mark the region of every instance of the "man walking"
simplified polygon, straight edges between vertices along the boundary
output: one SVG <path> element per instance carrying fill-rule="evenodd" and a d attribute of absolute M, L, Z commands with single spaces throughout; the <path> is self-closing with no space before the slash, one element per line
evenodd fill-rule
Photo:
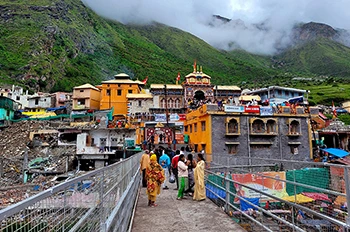
<path fill-rule="evenodd" d="M 169 180 L 169 167 L 171 164 L 169 156 L 166 154 L 165 150 L 163 150 L 163 154 L 159 159 L 159 163 L 163 169 L 165 174 L 165 180 L 162 185 L 163 189 L 168 189 L 168 186 L 166 185 L 166 181 Z"/>

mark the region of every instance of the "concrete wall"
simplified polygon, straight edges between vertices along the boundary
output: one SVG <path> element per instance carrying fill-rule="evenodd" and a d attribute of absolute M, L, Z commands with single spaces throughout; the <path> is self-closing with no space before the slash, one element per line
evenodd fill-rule
<path fill-rule="evenodd" d="M 74 89 L 73 92 L 73 110 L 80 109 L 93 109 L 98 110 L 100 106 L 100 91 L 94 89 L 90 89 L 88 88 L 86 89 Z M 79 99 L 85 99 L 85 104 L 83 105 L 79 105 L 78 102 Z"/>
<path fill-rule="evenodd" d="M 30 108 L 49 108 L 54 106 L 54 102 L 52 101 L 52 97 L 50 96 L 38 96 L 40 97 L 31 98 L 29 99 L 28 106 Z"/>
<path fill-rule="evenodd" d="M 152 108 L 153 106 L 153 99 L 129 99 L 129 103 L 131 103 L 130 112 L 131 114 L 140 113 L 149 113 L 149 108 Z M 141 101 L 141 106 L 139 106 L 139 101 Z"/>
<path fill-rule="evenodd" d="M 229 159 L 232 164 L 247 164 L 247 159 L 242 159 L 242 157 L 249 157 L 249 152 L 251 157 L 296 160 L 309 160 L 310 148 L 310 138 L 308 130 L 308 119 L 304 117 L 276 117 L 278 129 L 278 133 L 275 135 L 250 135 L 251 130 L 249 122 L 250 118 L 254 117 L 259 118 L 259 116 L 243 115 L 232 116 L 239 118 L 240 135 L 235 135 L 229 136 L 225 135 L 226 131 L 225 120 L 228 115 L 212 115 L 212 158 L 214 162 L 217 162 L 225 165 Z M 288 119 L 291 118 L 299 119 L 301 128 L 301 135 L 289 135 L 289 130 Z M 228 148 L 225 142 L 232 143 L 239 143 L 236 154 L 228 154 Z M 298 154 L 293 154 L 291 150 L 291 146 L 296 146 L 298 149 Z M 254 144 L 252 143 L 266 143 L 264 144 Z M 260 161 L 256 161 L 258 165 Z"/>

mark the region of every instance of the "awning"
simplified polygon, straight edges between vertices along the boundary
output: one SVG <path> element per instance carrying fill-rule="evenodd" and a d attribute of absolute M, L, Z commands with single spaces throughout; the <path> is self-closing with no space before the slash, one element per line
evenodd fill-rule
<path fill-rule="evenodd" d="M 315 200 L 321 200 L 331 202 L 333 202 L 329 199 L 328 195 L 321 193 L 307 192 L 303 192 L 302 195 L 309 197 Z"/>
<path fill-rule="evenodd" d="M 296 97 L 288 99 L 288 102 L 293 104 L 298 102 L 301 103 L 302 103 L 304 99 L 303 96 L 300 96 Z"/>
<path fill-rule="evenodd" d="M 342 158 L 350 154 L 349 153 L 349 152 L 346 151 L 341 149 L 333 148 L 328 148 L 324 149 L 320 149 L 328 153 L 337 157 Z"/>
<path fill-rule="evenodd" d="M 297 194 L 296 196 L 292 195 L 294 196 L 283 197 L 282 199 L 290 202 L 303 203 L 313 202 L 315 200 L 311 198 L 303 195 L 301 194 Z"/>

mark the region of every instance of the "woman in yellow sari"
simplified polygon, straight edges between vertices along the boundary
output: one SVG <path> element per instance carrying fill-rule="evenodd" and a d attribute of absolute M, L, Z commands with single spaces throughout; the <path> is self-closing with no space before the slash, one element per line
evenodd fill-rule
<path fill-rule="evenodd" d="M 165 177 L 163 169 L 157 162 L 157 156 L 153 153 L 150 158 L 150 163 L 147 168 L 146 171 L 147 187 L 146 194 L 147 192 L 149 203 L 148 201 L 148 206 L 153 207 L 157 206 L 157 204 L 155 204 L 156 198 L 160 193 L 161 184 L 165 181 Z"/>
<path fill-rule="evenodd" d="M 204 178 L 205 161 L 202 154 L 200 152 L 197 157 L 197 165 L 195 169 L 194 170 L 194 174 L 195 186 L 194 191 L 193 200 L 201 201 L 206 199 L 206 194 Z"/>

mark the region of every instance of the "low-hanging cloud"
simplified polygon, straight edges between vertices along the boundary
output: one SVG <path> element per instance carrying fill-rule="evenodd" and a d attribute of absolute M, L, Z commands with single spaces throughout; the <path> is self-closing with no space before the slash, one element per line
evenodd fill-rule
<path fill-rule="evenodd" d="M 350 1 L 346 0 L 282 0 L 247 0 L 243 1 L 239 0 L 223 0 L 217 1 L 205 0 L 99 0 L 83 0 L 83 2 L 97 13 L 103 16 L 120 22 L 126 24 L 148 24 L 152 22 L 158 22 L 187 31 L 204 40 L 213 46 L 221 49 L 230 50 L 238 48 L 246 50 L 250 52 L 261 54 L 273 54 L 290 43 L 290 36 L 291 30 L 296 23 L 313 21 L 328 24 L 336 28 L 343 28 L 347 29 L 350 16 L 347 12 L 350 6 Z M 220 20 L 212 18 L 212 15 L 220 15 L 233 20 L 225 24 Z"/>

